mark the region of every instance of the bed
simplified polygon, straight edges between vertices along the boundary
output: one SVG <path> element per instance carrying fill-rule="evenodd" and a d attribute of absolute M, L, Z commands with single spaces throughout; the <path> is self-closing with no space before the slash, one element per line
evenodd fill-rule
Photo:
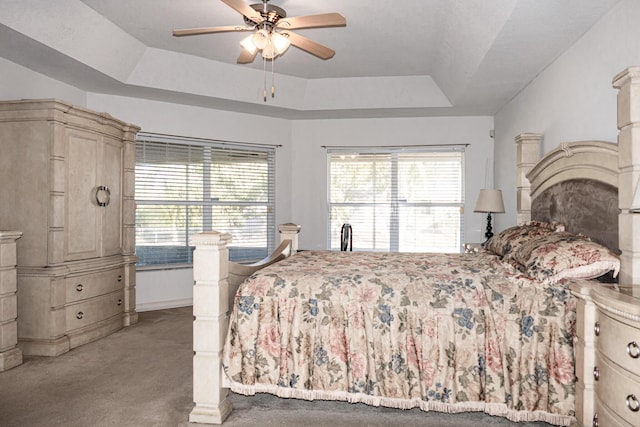
<path fill-rule="evenodd" d="M 211 232 L 193 236 L 194 254 L 194 408 L 190 416 L 191 422 L 221 423 L 231 410 L 226 388 L 242 393 L 269 392 L 283 397 L 342 400 L 394 407 L 452 412 L 481 411 L 519 421 L 543 421 L 557 425 L 583 424 L 589 413 L 579 401 L 589 401 L 592 391 L 577 372 L 575 360 L 584 360 L 589 347 L 575 342 L 577 297 L 570 290 L 576 283 L 604 275 L 615 276 L 620 268 L 616 226 L 603 212 L 601 234 L 592 240 L 579 235 L 584 229 L 593 230 L 593 223 L 574 221 L 575 214 L 569 216 L 569 230 L 555 218 L 566 208 L 576 210 L 574 197 L 563 201 L 568 185 L 594 196 L 608 209 L 620 190 L 617 144 L 595 141 L 564 144 L 538 161 L 540 134 L 518 135 L 518 226 L 499 232 L 480 253 L 456 255 L 297 251 L 298 226 L 289 223 L 280 227 L 282 244 L 274 256 L 251 267 L 228 262 L 228 234 Z M 555 256 L 563 251 L 575 254 L 568 258 Z"/>

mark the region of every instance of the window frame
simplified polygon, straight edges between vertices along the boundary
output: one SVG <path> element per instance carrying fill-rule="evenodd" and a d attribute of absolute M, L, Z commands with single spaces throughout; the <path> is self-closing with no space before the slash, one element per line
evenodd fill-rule
<path fill-rule="evenodd" d="M 194 185 L 195 188 L 202 187 L 202 192 L 200 200 L 190 200 L 187 196 L 180 200 L 168 198 L 152 199 L 140 199 L 136 190 L 135 201 L 137 218 L 139 206 L 165 205 L 170 206 L 201 207 L 202 212 L 200 229 L 187 223 L 184 237 L 184 241 L 179 241 L 185 245 L 166 245 L 165 248 L 186 248 L 187 254 L 187 262 L 171 263 L 154 263 L 136 264 L 137 269 L 146 271 L 174 269 L 192 268 L 193 262 L 193 247 L 189 243 L 190 236 L 199 232 L 213 230 L 230 233 L 238 240 L 239 233 L 231 229 L 215 226 L 213 210 L 216 206 L 253 206 L 264 207 L 266 212 L 266 228 L 264 238 L 267 244 L 265 250 L 259 256 L 245 259 L 233 259 L 234 249 L 234 238 L 228 246 L 230 250 L 230 259 L 240 263 L 248 263 L 257 261 L 274 250 L 276 241 L 275 225 L 276 191 L 275 187 L 276 169 L 276 145 L 255 144 L 152 133 L 141 132 L 136 135 L 136 152 L 140 143 L 173 145 L 178 146 L 185 146 L 185 151 L 194 148 L 202 148 L 202 181 Z M 263 202 L 250 202 L 237 200 L 214 200 L 211 196 L 211 188 L 212 176 L 211 171 L 207 166 L 213 164 L 211 153 L 215 150 L 243 151 L 258 153 L 266 157 L 267 171 L 267 200 Z M 135 251 L 138 256 L 140 244 L 137 240 L 139 230 L 137 222 L 134 232 L 136 238 Z M 137 155 L 135 169 L 137 173 L 139 159 Z M 136 178 L 136 189 L 139 182 Z"/>
<path fill-rule="evenodd" d="M 462 251 L 465 229 L 464 213 L 465 205 L 465 198 L 466 148 L 469 144 L 442 144 L 438 145 L 359 147 L 323 146 L 327 151 L 327 211 L 326 215 L 327 233 L 326 247 L 332 250 L 340 249 L 340 244 L 332 244 L 332 239 L 341 224 L 332 224 L 332 206 L 352 206 L 357 207 L 370 206 L 382 206 L 384 203 L 361 203 L 355 202 L 331 203 L 331 158 L 336 155 L 345 156 L 388 155 L 391 159 L 391 176 L 389 217 L 388 221 L 389 245 L 388 251 L 399 252 L 400 240 L 399 208 L 404 207 L 422 207 L 426 208 L 453 207 L 459 209 L 459 241 L 455 243 L 458 253 Z M 459 202 L 446 203 L 434 202 L 408 202 L 398 199 L 398 155 L 414 153 L 421 155 L 432 153 L 449 153 L 456 152 L 461 153 L 460 164 L 460 179 L 459 183 L 460 193 Z M 375 249 L 375 243 L 374 248 L 360 249 L 361 250 L 385 251 L 388 249 Z"/>

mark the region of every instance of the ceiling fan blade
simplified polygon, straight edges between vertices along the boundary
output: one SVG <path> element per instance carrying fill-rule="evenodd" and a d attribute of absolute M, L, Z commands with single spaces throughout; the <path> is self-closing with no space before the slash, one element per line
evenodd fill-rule
<path fill-rule="evenodd" d="M 327 47 L 309 39 L 305 37 L 299 35 L 293 32 L 287 31 L 281 31 L 281 33 L 286 35 L 291 43 L 293 45 L 299 48 L 324 60 L 332 58 L 335 54 L 335 51 Z"/>
<path fill-rule="evenodd" d="M 245 27 L 237 25 L 232 26 L 208 27 L 193 28 L 173 30 L 173 36 L 179 37 L 206 34 L 226 32 L 251 31 L 255 29 L 251 27 Z"/>
<path fill-rule="evenodd" d="M 224 3 L 252 21 L 258 24 L 263 22 L 263 18 L 260 13 L 247 4 L 242 0 L 220 0 Z"/>
<path fill-rule="evenodd" d="M 245 64 L 252 63 L 254 60 L 256 56 L 258 51 L 256 50 L 252 53 L 251 53 L 245 49 L 242 49 L 237 61 L 238 64 Z"/>
<path fill-rule="evenodd" d="M 325 13 L 327 14 L 322 14 L 303 16 L 282 18 L 278 21 L 276 27 L 284 29 L 318 28 L 325 27 L 335 27 L 346 26 L 346 18 L 338 13 Z"/>

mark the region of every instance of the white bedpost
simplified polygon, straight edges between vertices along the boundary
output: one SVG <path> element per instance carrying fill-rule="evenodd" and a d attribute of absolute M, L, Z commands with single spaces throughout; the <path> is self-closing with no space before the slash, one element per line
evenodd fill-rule
<path fill-rule="evenodd" d="M 278 225 L 278 227 L 280 234 L 280 242 L 287 240 L 291 240 L 291 255 L 296 253 L 298 249 L 298 235 L 302 226 L 296 224 L 290 223 Z"/>
<path fill-rule="evenodd" d="M 540 159 L 540 143 L 543 135 L 535 133 L 524 133 L 516 136 L 515 141 L 517 145 L 517 161 L 516 165 L 517 169 L 517 225 L 531 219 L 531 208 L 530 185 L 527 175 Z"/>
<path fill-rule="evenodd" d="M 613 86 L 618 89 L 617 102 L 617 114 L 619 165 L 618 190 L 619 207 L 620 211 L 619 220 L 619 248 L 622 252 L 621 257 L 620 283 L 636 285 L 640 283 L 640 214 L 629 212 L 638 180 L 640 179 L 640 67 L 629 67 L 614 77 Z"/>
<path fill-rule="evenodd" d="M 221 357 L 228 324 L 228 250 L 227 245 L 231 239 L 231 235 L 210 231 L 191 236 L 190 245 L 195 246 L 193 268 L 194 281 L 193 296 L 193 313 L 194 317 L 193 332 L 193 399 L 195 406 L 190 414 L 189 421 L 198 423 L 221 424 L 231 412 L 232 408 L 228 398 L 228 389 L 222 387 L 222 376 Z"/>

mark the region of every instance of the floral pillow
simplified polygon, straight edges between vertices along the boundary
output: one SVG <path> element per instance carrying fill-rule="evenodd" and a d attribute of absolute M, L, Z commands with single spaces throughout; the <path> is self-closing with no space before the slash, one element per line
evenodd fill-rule
<path fill-rule="evenodd" d="M 535 238 L 521 245 L 513 254 L 514 260 L 518 262 L 529 276 L 541 280 L 548 279 L 557 280 L 565 278 L 572 279 L 594 279 L 613 270 L 613 277 L 617 277 L 620 267 L 620 260 L 611 250 L 591 240 L 587 237 L 566 232 L 558 232 Z"/>
<path fill-rule="evenodd" d="M 519 225 L 511 227 L 499 233 L 491 238 L 485 246 L 485 249 L 502 257 L 503 259 L 508 260 L 511 256 L 522 244 L 535 238 L 557 232 L 564 231 L 564 225 L 554 222 L 550 223 L 537 221 L 530 221 Z"/>

